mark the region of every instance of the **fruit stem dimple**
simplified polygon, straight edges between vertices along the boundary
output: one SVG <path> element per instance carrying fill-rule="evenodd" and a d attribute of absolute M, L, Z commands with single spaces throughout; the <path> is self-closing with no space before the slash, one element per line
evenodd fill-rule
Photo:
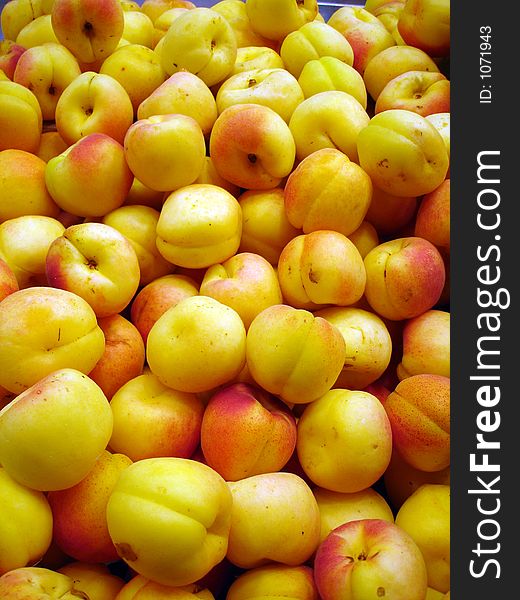
<path fill-rule="evenodd" d="M 85 34 L 86 35 L 90 37 L 92 34 L 93 36 L 93 26 L 90 22 L 86 21 L 83 26 L 83 31 Z"/>

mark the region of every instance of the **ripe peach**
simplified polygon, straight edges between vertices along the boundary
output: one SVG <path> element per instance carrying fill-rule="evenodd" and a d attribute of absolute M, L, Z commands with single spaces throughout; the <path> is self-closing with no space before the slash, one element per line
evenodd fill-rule
<path fill-rule="evenodd" d="M 379 19 L 364 8 L 359 6 L 348 6 L 339 8 L 332 14 L 327 23 L 342 34 L 351 45 L 354 55 L 353 67 L 362 74 L 371 58 L 387 48 L 395 45 L 395 40 Z"/>
<path fill-rule="evenodd" d="M 137 44 L 152 49 L 154 46 L 154 24 L 150 18 L 141 10 L 141 6 L 137 2 L 132 5 L 130 4 L 127 9 L 122 1 L 124 25 L 122 36 L 117 48 L 118 50 L 125 41 L 129 44 Z"/>
<path fill-rule="evenodd" d="M 201 447 L 207 464 L 213 468 L 228 481 L 234 481 L 262 473 L 279 471 L 287 463 L 295 448 L 296 440 L 296 421 L 289 409 L 279 400 L 256 386 L 242 383 L 236 383 L 225 387 L 211 397 L 204 412 L 201 433 Z"/>
<path fill-rule="evenodd" d="M 295 158 L 295 143 L 289 127 L 279 114 L 267 106 L 252 104 L 236 104 L 225 109 L 218 117 L 211 132 L 209 143 L 210 155 L 219 174 L 227 180 L 243 188 L 250 189 L 271 189 L 277 186 L 292 170 Z"/>
<path fill-rule="evenodd" d="M 197 121 L 201 128 L 204 135 L 208 136 L 218 115 L 215 98 L 206 83 L 198 76 L 187 71 L 179 71 L 170 76 L 140 103 L 137 109 L 137 119 L 145 119 L 155 115 L 159 115 L 176 113 L 191 117 Z"/>
<path fill-rule="evenodd" d="M 414 46 L 423 50 L 433 57 L 441 57 L 449 54 L 450 44 L 450 0 L 407 0 L 399 17 L 397 25 L 398 30 L 406 44 Z"/>
<path fill-rule="evenodd" d="M 247 343 L 246 352 L 248 369 L 257 384 L 288 403 L 305 404 L 315 400 L 329 391 L 343 367 L 345 355 L 345 341 L 337 328 L 320 317 L 315 317 L 308 311 L 281 304 L 264 309 L 252 322 L 247 333 Z"/>
<path fill-rule="evenodd" d="M 354 244 L 344 235 L 336 231 L 318 230 L 293 238 L 281 252 L 278 264 L 278 276 L 282 293 L 286 303 L 296 308 L 303 308 L 311 310 L 330 304 L 344 306 L 353 304 L 361 298 L 364 292 L 366 280 L 366 274 L 363 260 Z"/>
<path fill-rule="evenodd" d="M 207 391 L 228 382 L 238 375 L 244 366 L 246 349 L 246 334 L 244 325 L 239 315 L 231 308 L 211 298 L 203 296 L 194 296 L 182 300 L 163 314 L 152 327 L 147 338 L 146 353 L 149 367 L 162 383 L 179 391 L 196 392 Z"/>
<path fill-rule="evenodd" d="M 246 71 L 229 76 L 220 86 L 216 95 L 216 104 L 220 114 L 228 107 L 237 104 L 258 104 L 269 107 L 277 113 L 288 123 L 295 109 L 304 99 L 303 93 L 295 77 L 285 69 L 278 68 L 274 69 L 257 69 Z"/>
<path fill-rule="evenodd" d="M 444 594 L 450 590 L 450 485 L 424 483 L 404 501 L 396 516 L 395 523 L 412 537 L 420 549 L 425 560 L 428 576 L 428 585 Z"/>
<path fill-rule="evenodd" d="M 431 114 L 449 112 L 450 108 L 450 82 L 445 75 L 439 72 L 413 71 L 408 71 L 390 80 L 380 93 L 375 104 L 375 114 L 392 109 L 404 109 L 412 111 L 425 117 Z"/>
<path fill-rule="evenodd" d="M 361 519 L 346 523 L 334 529 L 318 548 L 314 562 L 314 574 L 319 593 L 324 600 L 340 600 L 345 597 L 344 590 L 349 590 L 348 598 L 352 600 L 364 600 L 370 597 L 376 598 L 383 597 L 395 598 L 401 600 L 424 600 L 427 588 L 427 578 L 425 562 L 420 550 L 410 535 L 393 523 L 379 519 Z"/>
<path fill-rule="evenodd" d="M 176 190 L 168 195 L 162 207 L 156 229 L 156 244 L 161 255 L 172 264 L 188 268 L 205 268 L 231 258 L 239 248 L 242 226 L 241 208 L 236 198 L 223 188 L 210 184 L 192 184 Z"/>
<path fill-rule="evenodd" d="M 170 456 L 190 458 L 198 445 L 204 408 L 202 401 L 194 394 L 175 390 L 162 384 L 156 376 L 147 370 L 143 373 L 129 380 L 116 391 L 111 400 L 111 406 L 114 418 L 113 432 L 109 444 L 114 451 L 123 453 L 135 461 L 153 457 Z"/>
<path fill-rule="evenodd" d="M 35 18 L 24 26 L 17 35 L 15 42 L 21 45 L 28 49 L 48 43 L 60 44 L 52 26 L 51 14 L 44 14 Z"/>
<path fill-rule="evenodd" d="M 119 0 L 54 0 L 51 13 L 52 27 L 60 43 L 71 51 L 81 63 L 90 63 L 108 56 L 116 47 L 122 36 L 124 25 L 123 9 Z"/>
<path fill-rule="evenodd" d="M 41 491 L 36 491 L 18 483 L 8 474 L 4 468 L 0 466 L 0 499 L 2 506 L 2 519 L 0 523 L 0 576 L 11 570 L 33 564 L 40 560 L 50 546 L 52 535 L 52 513 L 46 497 Z"/>
<path fill-rule="evenodd" d="M 450 377 L 450 312 L 431 309 L 414 318 L 407 321 L 403 329 L 403 345 L 401 361 L 396 369 L 399 379 L 423 373 L 430 373 Z"/>
<path fill-rule="evenodd" d="M 34 19 L 43 14 L 42 3 L 37 0 L 16 0 L 7 7 L 4 5 L 1 12 L 1 29 L 6 40 L 15 40 L 20 30 Z"/>
<path fill-rule="evenodd" d="M 47 280 L 45 272 L 45 265 L 47 252 L 50 245 L 57 237 L 61 236 L 65 228 L 58 220 L 51 217 L 36 215 L 26 215 L 5 221 L 0 226 L 0 258 L 4 259 L 10 267 L 15 275 L 20 289 L 35 285 L 47 285 Z"/>
<path fill-rule="evenodd" d="M 419 206 L 416 217 L 414 235 L 424 238 L 449 255 L 450 249 L 450 179 L 448 178 L 434 190 L 423 197 Z"/>
<path fill-rule="evenodd" d="M 302 228 L 304 233 L 308 233 L 319 230 L 332 230 L 347 236 L 354 232 L 362 222 L 370 205 L 372 193 L 372 184 L 369 177 L 362 168 L 341 151 L 334 148 L 323 148 L 313 152 L 301 161 L 288 177 L 284 190 L 284 200 L 287 217 L 292 225 L 297 228 Z"/>
<path fill-rule="evenodd" d="M 92 369 L 103 354 L 105 345 L 103 333 L 98 325 L 94 311 L 82 298 L 70 292 L 54 288 L 33 286 L 10 294 L 0 303 L 0 385 L 17 394 L 25 390 L 55 370 L 70 367 L 87 374 Z"/>
<path fill-rule="evenodd" d="M 55 116 L 56 127 L 61 136 L 69 145 L 92 133 L 103 133 L 110 136 L 122 145 L 127 130 L 133 122 L 134 112 L 131 100 L 124 87 L 115 79 L 109 75 L 87 70 L 73 80 L 63 91 L 56 105 Z"/>
<path fill-rule="evenodd" d="M 406 237 L 393 239 L 378 245 L 366 255 L 364 260 L 367 277 L 365 291 L 366 300 L 378 315 L 391 320 L 400 320 L 413 318 L 434 307 L 439 300 L 446 278 L 444 262 L 437 248 L 425 239 L 417 237 Z"/>
<path fill-rule="evenodd" d="M 12 151 L 16 149 L 32 153 L 36 151 L 38 147 L 42 130 L 43 120 L 40 105 L 35 95 L 27 88 L 15 82 L 9 80 L 0 82 L 0 152 L 8 149 Z"/>
<path fill-rule="evenodd" d="M 317 485 L 336 492 L 355 492 L 363 490 L 372 485 L 382 476 L 390 460 L 392 447 L 392 432 L 389 419 L 380 401 L 374 396 L 366 392 L 341 389 L 335 389 L 328 392 L 313 402 L 306 406 L 298 422 L 297 452 L 302 467 L 307 475 Z"/>
<path fill-rule="evenodd" d="M 172 457 L 146 459 L 135 462 L 122 472 L 109 499 L 106 512 L 109 532 L 121 558 L 137 573 L 160 584 L 174 586 L 193 584 L 225 558 L 231 522 L 232 495 L 225 481 L 211 468 L 194 460 Z"/>
<path fill-rule="evenodd" d="M 179 114 L 169 114 L 165 115 L 155 115 L 145 119 L 139 119 L 130 126 L 124 138 L 124 150 L 126 160 L 135 177 L 150 188 L 165 192 L 175 190 L 193 183 L 202 170 L 205 158 L 205 145 L 203 133 L 198 123 L 193 118 Z"/>
<path fill-rule="evenodd" d="M 374 185 L 393 195 L 410 197 L 426 194 L 434 190 L 445 179 L 449 165 L 448 155 L 444 141 L 437 129 L 424 117 L 410 110 L 390 109 L 375 115 L 357 137 L 357 150 L 361 167 L 369 174 Z"/>
<path fill-rule="evenodd" d="M 38 100 L 42 111 L 43 120 L 54 120 L 57 102 L 63 91 L 81 72 L 78 62 L 71 52 L 61 44 L 51 43 L 47 43 L 28 49 L 19 60 L 13 77 L 14 81 L 23 85 L 32 91 Z"/>
<path fill-rule="evenodd" d="M 49 160 L 45 169 L 45 180 L 47 188 L 54 201 L 61 209 L 78 216 L 101 217 L 122 205 L 132 185 L 133 176 L 126 162 L 124 150 L 121 144 L 108 135 L 101 133 L 93 133 L 80 138 L 59 155 Z"/>
<path fill-rule="evenodd" d="M 417 469 L 430 472 L 439 471 L 450 465 L 450 378 L 433 374 L 419 374 L 407 378 L 400 382 L 383 403 L 392 427 L 394 445 L 404 460 Z"/>
<path fill-rule="evenodd" d="M 120 312 L 129 304 L 138 288 L 140 278 L 139 263 L 134 249 L 126 237 L 114 228 L 102 223 L 86 222 L 67 228 L 61 236 L 53 241 L 49 249 L 46 260 L 46 269 L 48 281 L 52 286 L 74 292 L 89 303 L 98 317 L 106 317 Z"/>
<path fill-rule="evenodd" d="M 197 74 L 208 86 L 212 86 L 224 80 L 230 73 L 235 62 L 237 51 L 237 42 L 233 29 L 226 19 L 219 13 L 209 8 L 200 7 L 187 11 L 174 20 L 164 37 L 161 52 L 161 61 L 163 68 L 168 75 L 184 70 Z"/>
<path fill-rule="evenodd" d="M 51 491 L 69 488 L 80 482 L 93 467 L 98 457 L 105 448 L 111 435 L 113 419 L 109 404 L 101 389 L 88 377 L 75 369 L 66 368 L 54 371 L 23 392 L 0 412 L 0 461 L 10 476 L 22 484 L 35 490 Z"/>
<path fill-rule="evenodd" d="M 13 80 L 13 77 L 17 62 L 26 49 L 26 48 L 17 43 L 11 39 L 0 40 L 0 68 L 9 80 Z"/>
<path fill-rule="evenodd" d="M 53 538 L 60 548 L 68 555 L 77 560 L 87 562 L 113 562 L 119 558 L 108 532 L 105 513 L 108 499 L 122 471 L 132 464 L 131 460 L 123 454 L 112 454 L 104 449 L 87 475 L 76 484 L 66 489 L 48 492 L 48 500 L 53 514 Z"/>
<path fill-rule="evenodd" d="M 300 161 L 314 152 L 323 148 L 335 148 L 347 155 L 350 160 L 358 163 L 358 155 L 357 142 L 359 133 L 369 124 L 370 118 L 365 109 L 353 95 L 343 91 L 331 90 L 315 94 L 306 99 L 297 106 L 293 113 L 289 123 L 290 130 L 293 135 L 296 146 L 296 157 Z"/>
<path fill-rule="evenodd" d="M 413 46 L 405 45 L 395 45 L 381 51 L 372 58 L 367 65 L 363 74 L 363 78 L 368 92 L 375 102 L 379 95 L 388 82 L 405 72 L 412 71 L 439 72 L 439 68 L 433 59 L 427 53 L 420 49 Z"/>
<path fill-rule="evenodd" d="M 308 61 L 304 66 L 298 78 L 298 82 L 306 98 L 321 92 L 330 91 L 340 91 L 348 93 L 354 97 L 366 111 L 367 105 L 367 94 L 364 81 L 360 73 L 348 64 L 333 56 L 324 56 L 318 59 Z"/>
<path fill-rule="evenodd" d="M 275 472 L 251 476 L 228 484 L 233 499 L 227 558 L 238 567 L 249 569 L 262 566 L 273 561 L 294 567 L 301 565 L 311 557 L 319 542 L 320 526 L 319 509 L 311 490 L 302 478 L 291 473 Z"/>

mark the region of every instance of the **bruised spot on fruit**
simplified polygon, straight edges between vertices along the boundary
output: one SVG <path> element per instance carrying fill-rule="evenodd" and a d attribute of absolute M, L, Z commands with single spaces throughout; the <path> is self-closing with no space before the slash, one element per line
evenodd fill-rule
<path fill-rule="evenodd" d="M 386 159 L 382 159 L 379 163 L 378 161 L 378 166 L 381 167 L 387 168 L 389 167 L 389 163 L 388 159 L 384 158 Z"/>
<path fill-rule="evenodd" d="M 309 280 L 313 283 L 316 284 L 319 282 L 319 278 L 315 271 L 314 272 L 312 268 L 309 271 L 308 276 Z"/>
<path fill-rule="evenodd" d="M 248 80 L 248 87 L 254 87 L 252 86 L 256 85 L 257 81 L 253 78 L 252 78 Z"/>
<path fill-rule="evenodd" d="M 211 40 L 211 50 L 213 50 L 216 46 L 216 42 L 215 40 Z"/>
<path fill-rule="evenodd" d="M 385 593 L 385 588 L 380 586 L 381 587 L 378 587 L 376 592 L 378 597 L 381 597 L 385 596 L 386 592 Z"/>
<path fill-rule="evenodd" d="M 138 558 L 131 546 L 127 543 L 116 543 L 115 545 L 118 555 L 122 558 L 129 561 L 136 561 Z"/>

